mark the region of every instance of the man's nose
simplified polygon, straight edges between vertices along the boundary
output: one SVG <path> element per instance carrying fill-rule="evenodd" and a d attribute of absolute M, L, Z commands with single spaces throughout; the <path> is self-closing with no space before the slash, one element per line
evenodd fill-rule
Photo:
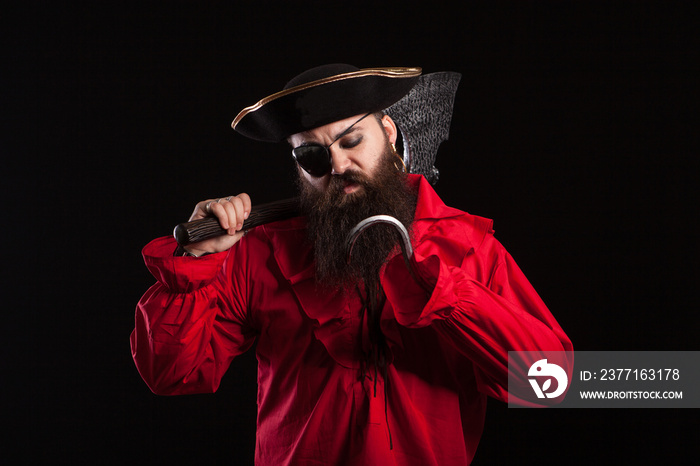
<path fill-rule="evenodd" d="M 336 148 L 330 148 L 332 170 L 331 174 L 336 175 L 340 175 L 350 168 L 351 164 L 350 160 L 343 152 L 343 151 Z"/>

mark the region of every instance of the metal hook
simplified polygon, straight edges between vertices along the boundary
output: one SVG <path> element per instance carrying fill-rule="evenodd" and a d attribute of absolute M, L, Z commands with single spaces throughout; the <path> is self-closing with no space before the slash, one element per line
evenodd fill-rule
<path fill-rule="evenodd" d="M 362 232 L 370 226 L 382 223 L 394 226 L 397 230 L 400 236 L 402 252 L 405 260 L 410 260 L 413 256 L 413 251 L 408 232 L 402 223 L 392 216 L 384 215 L 376 215 L 365 219 L 358 223 L 350 232 L 346 240 L 346 251 L 347 263 L 350 263 L 351 259 L 352 250 L 356 241 Z"/>
<path fill-rule="evenodd" d="M 413 250 L 410 239 L 410 235 L 404 225 L 397 219 L 391 216 L 385 215 L 376 215 L 365 219 L 358 223 L 351 231 L 348 235 L 346 241 L 346 255 L 347 263 L 350 263 L 352 255 L 352 250 L 356 241 L 362 232 L 369 227 L 378 224 L 384 224 L 393 225 L 399 234 L 402 253 L 404 260 L 409 271 L 414 280 L 425 289 L 430 289 L 425 282 L 420 279 L 413 266 Z"/>

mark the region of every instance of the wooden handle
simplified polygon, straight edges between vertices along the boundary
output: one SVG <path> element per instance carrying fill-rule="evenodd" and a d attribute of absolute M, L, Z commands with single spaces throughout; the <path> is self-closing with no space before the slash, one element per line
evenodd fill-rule
<path fill-rule="evenodd" d="M 246 230 L 268 223 L 288 219 L 299 215 L 299 198 L 290 198 L 252 207 L 249 217 L 244 222 L 242 228 Z M 174 236 L 179 245 L 183 246 L 226 234 L 227 231 L 220 226 L 218 218 L 214 217 L 207 217 L 201 219 L 179 224 L 174 228 Z"/>

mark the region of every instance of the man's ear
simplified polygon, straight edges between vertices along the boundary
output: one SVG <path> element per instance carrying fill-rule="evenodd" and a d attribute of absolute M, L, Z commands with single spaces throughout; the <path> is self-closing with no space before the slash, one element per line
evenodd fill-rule
<path fill-rule="evenodd" d="M 384 115 L 381 120 L 381 123 L 386 133 L 391 144 L 395 144 L 397 139 L 398 131 L 396 125 L 392 119 L 388 115 Z"/>

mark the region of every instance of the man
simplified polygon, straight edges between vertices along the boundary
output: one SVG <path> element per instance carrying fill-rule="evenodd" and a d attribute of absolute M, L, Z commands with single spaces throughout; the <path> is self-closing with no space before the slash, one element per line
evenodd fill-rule
<path fill-rule="evenodd" d="M 232 123 L 236 130 L 249 137 L 266 141 L 288 140 L 298 165 L 303 216 L 242 232 L 242 225 L 252 206 L 247 194 L 198 202 L 191 219 L 216 216 L 228 235 L 179 248 L 171 238 L 157 239 L 144 248 L 145 262 L 158 281 L 139 302 L 131 340 L 133 357 L 143 378 L 156 394 L 215 392 L 232 359 L 256 344 L 259 384 L 256 459 L 257 464 L 398 464 L 435 465 L 468 464 L 473 458 L 483 427 L 487 395 L 508 401 L 508 351 L 571 351 L 571 343 L 508 253 L 494 237 L 490 221 L 445 206 L 422 176 L 407 175 L 394 147 L 398 132 L 393 120 L 380 112 L 409 92 L 421 70 L 413 68 L 359 69 L 346 65 L 328 65 L 312 69 L 291 80 L 283 90 L 243 110 Z M 358 221 L 376 214 L 394 215 L 411 233 L 414 255 L 407 267 L 390 228 L 372 227 L 361 235 L 353 250 L 351 264 L 346 263 L 345 238 Z"/>

